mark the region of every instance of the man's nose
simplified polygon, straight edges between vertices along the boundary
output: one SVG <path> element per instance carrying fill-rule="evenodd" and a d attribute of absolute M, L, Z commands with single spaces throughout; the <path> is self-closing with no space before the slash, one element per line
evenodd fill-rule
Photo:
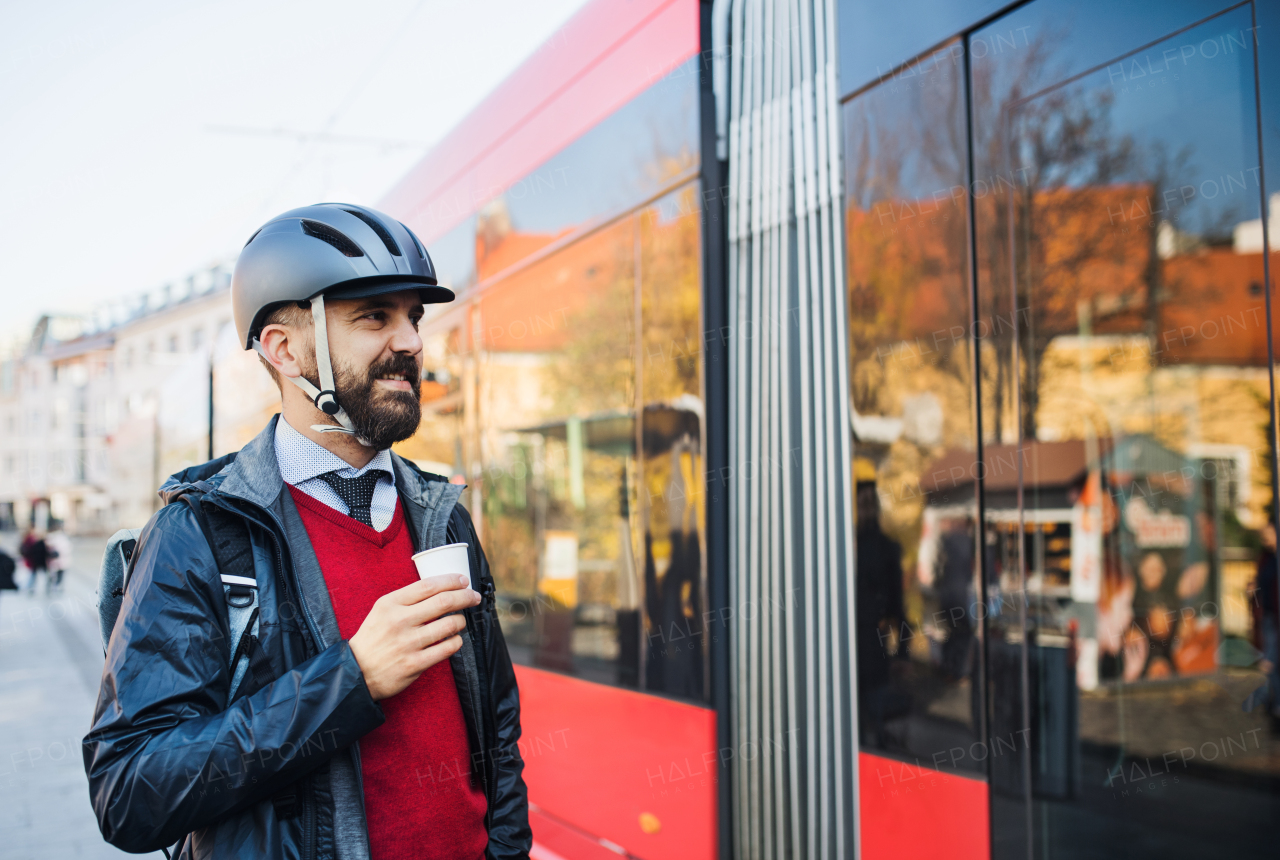
<path fill-rule="evenodd" d="M 398 322 L 393 332 L 389 346 L 393 352 L 401 353 L 420 354 L 424 345 L 419 332 L 410 319 L 406 318 Z"/>

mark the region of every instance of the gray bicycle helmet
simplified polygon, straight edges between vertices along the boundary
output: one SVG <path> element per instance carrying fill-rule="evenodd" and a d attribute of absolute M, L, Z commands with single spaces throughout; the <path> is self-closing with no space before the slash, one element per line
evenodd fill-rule
<path fill-rule="evenodd" d="M 452 302 L 454 292 L 438 285 L 432 261 L 418 238 L 401 222 L 370 208 L 338 203 L 324 203 L 288 211 L 270 220 L 249 239 L 236 262 L 231 289 L 234 321 L 243 347 L 263 352 L 257 338 L 266 316 L 284 303 L 309 303 L 313 315 L 320 389 L 302 377 L 289 379 L 306 393 L 321 411 L 337 420 L 340 426 L 312 425 L 317 431 L 354 433 L 349 419 L 336 401 L 323 300 L 361 298 L 416 288 L 423 304 Z"/>

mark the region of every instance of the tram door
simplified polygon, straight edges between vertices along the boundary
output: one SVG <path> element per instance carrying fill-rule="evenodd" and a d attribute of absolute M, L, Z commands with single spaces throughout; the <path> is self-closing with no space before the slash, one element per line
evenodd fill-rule
<path fill-rule="evenodd" d="M 989 766 L 993 856 L 1000 858 L 1267 856 L 1275 851 L 1274 821 L 1280 820 L 1280 741 L 1268 712 L 1262 634 L 1277 610 L 1260 605 L 1251 583 L 1275 565 L 1270 392 L 1262 185 L 1252 6 L 1215 3 L 1128 4 L 1040 0 L 992 23 L 968 38 L 972 90 L 979 393 L 987 488 L 983 517 L 988 732 L 1010 744 Z"/>

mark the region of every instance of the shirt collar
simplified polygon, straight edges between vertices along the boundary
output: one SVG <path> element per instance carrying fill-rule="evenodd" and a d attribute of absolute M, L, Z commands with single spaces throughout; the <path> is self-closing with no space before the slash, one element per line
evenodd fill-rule
<path fill-rule="evenodd" d="M 328 472 L 338 472 L 340 477 L 349 478 L 357 477 L 373 470 L 383 470 L 394 488 L 395 474 L 389 448 L 379 451 L 373 459 L 361 469 L 356 469 L 333 453 L 297 431 L 281 415 L 277 423 L 275 433 L 275 451 L 282 479 L 288 484 L 295 485 Z"/>

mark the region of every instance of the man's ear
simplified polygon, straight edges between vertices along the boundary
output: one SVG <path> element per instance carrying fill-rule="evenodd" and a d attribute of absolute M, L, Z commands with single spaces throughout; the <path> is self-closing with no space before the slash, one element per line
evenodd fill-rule
<path fill-rule="evenodd" d="M 296 378 L 302 375 L 301 351 L 308 347 L 300 333 L 280 324 L 272 324 L 263 328 L 259 336 L 259 340 L 266 358 L 270 363 L 283 377 Z"/>

